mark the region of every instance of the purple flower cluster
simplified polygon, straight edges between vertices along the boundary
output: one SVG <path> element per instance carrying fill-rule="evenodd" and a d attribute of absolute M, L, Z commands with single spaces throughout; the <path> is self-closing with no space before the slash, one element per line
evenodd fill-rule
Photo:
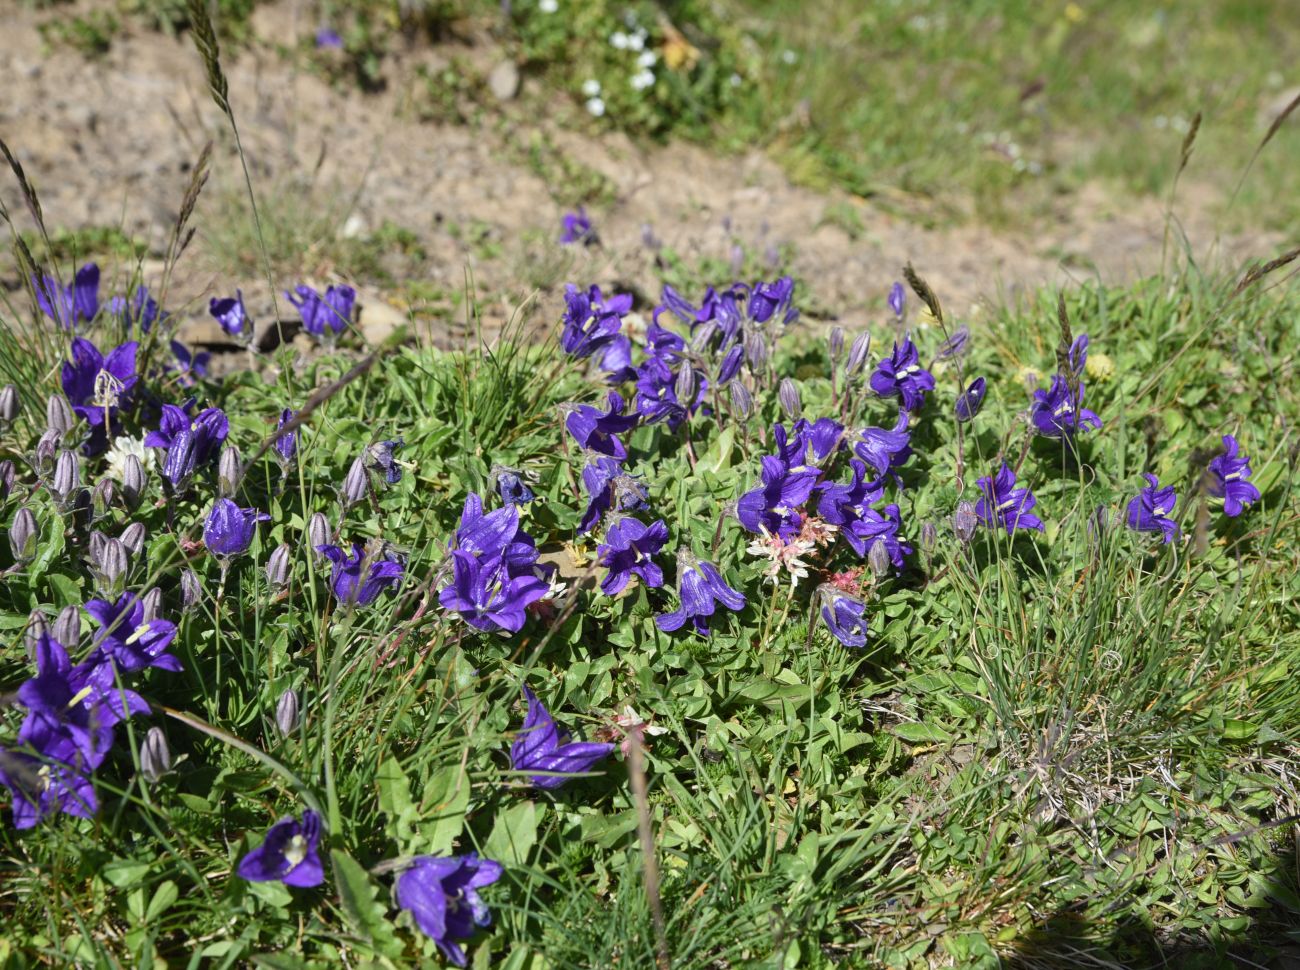
<path fill-rule="evenodd" d="M 127 717 L 150 710 L 138 693 L 119 686 L 121 681 L 150 667 L 179 672 L 181 663 L 167 651 L 177 632 L 173 623 L 156 616 L 146 621 L 143 603 L 131 592 L 112 602 L 91 599 L 83 606 L 100 627 L 89 656 L 74 666 L 62 644 L 43 632 L 35 644 L 37 673 L 18 688 L 17 698 L 27 711 L 14 749 L 0 749 L 0 783 L 10 791 L 15 826 L 21 829 L 33 827 L 49 815 L 63 813 L 90 819 L 99 807 L 91 778 L 113 747 L 115 726 Z"/>
<path fill-rule="evenodd" d="M 315 549 L 332 563 L 331 589 L 334 597 L 339 603 L 351 606 L 365 606 L 373 603 L 384 590 L 397 586 L 403 577 L 404 567 L 401 561 L 390 557 L 383 551 L 373 556 L 368 556 L 364 547 L 358 543 L 353 543 L 351 557 L 336 544 L 320 544 Z"/>
<path fill-rule="evenodd" d="M 439 600 L 444 608 L 459 613 L 467 623 L 479 630 L 515 633 L 523 627 L 526 617 L 526 608 L 548 594 L 549 586 L 538 563 L 538 553 L 533 539 L 521 527 L 518 506 L 508 506 L 485 514 L 481 496 L 471 493 L 466 500 L 450 554 L 453 574 L 451 583 L 440 591 Z"/>
<path fill-rule="evenodd" d="M 149 433 L 144 440 L 145 446 L 164 450 L 161 473 L 170 488 L 178 493 L 184 491 L 196 470 L 216 458 L 229 433 L 229 422 L 223 411 L 214 407 L 205 409 L 192 418 L 188 413 L 194 406 L 195 401 L 191 400 L 182 406 L 163 404 L 159 428 Z"/>
<path fill-rule="evenodd" d="M 356 292 L 352 287 L 344 284 L 328 286 L 324 294 L 305 284 L 298 284 L 293 292 L 286 291 L 285 295 L 289 302 L 298 309 L 303 328 L 310 334 L 318 338 L 333 339 L 350 325 L 355 304 Z"/>
<path fill-rule="evenodd" d="M 606 757 L 613 750 L 614 744 L 591 742 L 570 742 L 564 733 L 559 730 L 553 718 L 531 690 L 524 686 L 524 693 L 527 704 L 527 714 L 522 728 L 512 744 L 510 754 L 512 768 L 517 771 L 531 772 L 530 780 L 535 787 L 551 791 L 566 783 L 574 773 L 588 772 L 595 763 Z"/>

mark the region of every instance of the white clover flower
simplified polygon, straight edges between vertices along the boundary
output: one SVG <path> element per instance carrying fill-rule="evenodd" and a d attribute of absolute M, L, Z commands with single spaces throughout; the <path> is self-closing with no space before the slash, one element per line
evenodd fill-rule
<path fill-rule="evenodd" d="M 628 49 L 629 43 L 629 38 L 627 34 L 621 31 L 617 31 L 610 35 L 609 41 L 612 46 L 619 50 L 624 50 Z"/>
<path fill-rule="evenodd" d="M 557 12 L 558 8 L 558 0 L 539 0 L 538 5 L 539 11 L 546 14 L 551 14 Z"/>
<path fill-rule="evenodd" d="M 601 92 L 602 88 L 600 81 L 595 79 L 588 79 L 582 83 L 581 89 L 584 96 L 590 98 L 598 96 Z"/>
<path fill-rule="evenodd" d="M 606 106 L 602 98 L 596 96 L 588 99 L 585 104 L 586 110 L 595 117 L 601 117 L 605 114 Z"/>
<path fill-rule="evenodd" d="M 658 59 L 657 53 L 651 50 L 645 50 L 640 53 L 637 58 L 637 63 L 640 68 L 649 68 L 655 65 Z"/>
<path fill-rule="evenodd" d="M 640 91 L 653 86 L 655 82 L 655 76 L 653 72 L 646 70 L 633 75 L 630 81 L 631 85 L 634 90 Z"/>
<path fill-rule="evenodd" d="M 114 439 L 113 444 L 105 456 L 108 467 L 108 475 L 120 482 L 124 479 L 125 463 L 129 455 L 135 455 L 146 472 L 152 471 L 155 464 L 155 449 L 145 447 L 142 440 L 126 436 L 119 436 Z"/>

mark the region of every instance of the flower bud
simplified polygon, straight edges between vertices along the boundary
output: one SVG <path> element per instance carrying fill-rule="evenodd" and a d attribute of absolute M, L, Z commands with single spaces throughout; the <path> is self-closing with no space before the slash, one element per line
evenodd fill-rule
<path fill-rule="evenodd" d="M 147 535 L 147 530 L 144 524 L 140 522 L 132 522 L 122 532 L 120 539 L 127 551 L 133 556 L 139 556 L 143 549 Z"/>
<path fill-rule="evenodd" d="M 711 342 L 719 333 L 721 329 L 718 323 L 714 320 L 709 320 L 698 326 L 691 338 L 691 347 L 696 353 L 703 354 Z"/>
<path fill-rule="evenodd" d="M 717 385 L 724 385 L 733 379 L 737 374 L 744 359 L 744 347 L 738 343 L 730 348 L 720 364 L 717 375 Z"/>
<path fill-rule="evenodd" d="M 728 386 L 730 399 L 732 407 L 742 421 L 747 420 L 752 415 L 754 408 L 752 396 L 748 388 L 740 380 L 733 380 Z"/>
<path fill-rule="evenodd" d="M 831 329 L 828 339 L 829 354 L 832 364 L 837 363 L 839 358 L 843 352 L 845 336 L 844 330 L 840 326 L 836 326 Z"/>
<path fill-rule="evenodd" d="M 24 563 L 34 557 L 39 537 L 39 531 L 34 514 L 27 507 L 22 507 L 16 513 L 9 530 L 9 543 L 15 562 Z"/>
<path fill-rule="evenodd" d="M 320 546 L 330 544 L 332 536 L 332 529 L 326 516 L 320 512 L 316 512 L 309 518 L 307 533 L 309 545 L 318 558 L 322 558 L 319 550 Z"/>
<path fill-rule="evenodd" d="M 96 518 L 101 518 L 108 514 L 115 498 L 116 488 L 114 481 L 106 476 L 97 483 L 91 493 L 91 502 L 93 513 Z"/>
<path fill-rule="evenodd" d="M 980 377 L 974 380 L 958 398 L 955 407 L 955 415 L 958 422 L 969 422 L 977 415 L 982 406 L 986 391 L 986 378 Z"/>
<path fill-rule="evenodd" d="M 889 307 L 899 319 L 903 316 L 905 304 L 905 291 L 902 283 L 895 281 L 891 287 L 887 300 Z"/>
<path fill-rule="evenodd" d="M 744 350 L 745 359 L 753 371 L 758 371 L 765 365 L 768 359 L 768 349 L 762 333 L 753 328 L 745 329 L 742 339 Z"/>
<path fill-rule="evenodd" d="M 123 497 L 128 509 L 133 511 L 139 504 L 147 484 L 146 473 L 138 456 L 131 454 L 126 457 L 123 467 L 122 482 L 122 489 Z"/>
<path fill-rule="evenodd" d="M 107 599 L 114 599 L 121 594 L 125 587 L 127 573 L 129 569 L 129 560 L 126 548 L 120 539 L 110 538 L 105 540 L 93 564 L 96 574 L 97 588 Z"/>
<path fill-rule="evenodd" d="M 282 694 L 277 702 L 275 714 L 275 723 L 282 736 L 287 737 L 295 731 L 299 723 L 299 700 L 295 691 L 287 688 Z"/>
<path fill-rule="evenodd" d="M 782 378 L 778 390 L 778 400 L 784 412 L 791 421 L 798 420 L 802 415 L 802 407 L 800 395 L 797 384 L 789 378 Z"/>
<path fill-rule="evenodd" d="M 58 504 L 63 508 L 69 507 L 80 485 L 80 467 L 78 457 L 71 451 L 63 450 L 57 456 L 49 489 Z"/>
<path fill-rule="evenodd" d="M 52 467 L 57 453 L 60 437 L 58 433 L 47 430 L 42 435 L 38 442 L 34 451 L 32 465 L 38 476 L 44 478 L 49 472 Z"/>
<path fill-rule="evenodd" d="M 106 534 L 97 529 L 90 533 L 88 540 L 88 558 L 93 563 L 97 563 L 102 553 L 104 545 L 107 540 Z"/>
<path fill-rule="evenodd" d="M 11 384 L 7 384 L 0 391 L 0 420 L 8 423 L 15 420 L 20 410 L 20 401 L 16 387 Z"/>
<path fill-rule="evenodd" d="M 156 783 L 171 770 L 172 757 L 164 735 L 160 727 L 155 726 L 150 728 L 141 747 L 139 759 L 140 771 L 150 783 Z"/>
<path fill-rule="evenodd" d="M 975 533 L 978 523 L 974 506 L 968 501 L 961 501 L 958 505 L 953 516 L 953 529 L 960 542 L 967 544 L 971 541 Z"/>
<path fill-rule="evenodd" d="M 845 367 L 846 376 L 851 377 L 863 370 L 869 356 L 871 341 L 870 333 L 864 332 L 856 337 L 850 346 Z"/>
<path fill-rule="evenodd" d="M 11 494 L 15 480 L 15 467 L 11 460 L 7 459 L 0 461 L 0 500 L 6 499 Z"/>
<path fill-rule="evenodd" d="M 198 442 L 194 431 L 190 429 L 182 429 L 173 436 L 163 459 L 161 474 L 175 492 L 185 492 L 196 466 Z"/>
<path fill-rule="evenodd" d="M 30 614 L 24 636 L 25 649 L 29 661 L 34 660 L 36 655 L 36 647 L 41 637 L 49 633 L 49 625 L 45 614 L 38 609 Z"/>
<path fill-rule="evenodd" d="M 878 541 L 873 544 L 868 553 L 867 559 L 869 568 L 877 579 L 886 577 L 892 569 L 892 563 L 887 549 L 883 541 Z"/>
<path fill-rule="evenodd" d="M 288 543 L 282 543 L 269 555 L 266 567 L 266 574 L 268 582 L 272 589 L 277 590 L 284 588 L 288 584 L 288 579 L 291 555 L 291 548 Z"/>
<path fill-rule="evenodd" d="M 968 327 L 963 325 L 951 334 L 940 347 L 935 360 L 944 361 L 964 355 L 970 336 L 970 331 Z"/>
<path fill-rule="evenodd" d="M 57 616 L 52 627 L 52 635 L 65 649 L 70 654 L 75 653 L 79 647 L 80 639 L 81 612 L 79 607 L 75 605 L 67 605 Z"/>
<path fill-rule="evenodd" d="M 689 408 L 696 398 L 697 382 L 694 369 L 689 361 L 683 361 L 677 374 L 674 386 L 674 392 L 679 403 Z"/>
<path fill-rule="evenodd" d="M 938 532 L 934 522 L 927 521 L 922 526 L 920 532 L 920 543 L 922 550 L 926 556 L 929 556 L 933 551 L 937 543 Z"/>
<path fill-rule="evenodd" d="M 184 569 L 180 575 L 181 603 L 182 612 L 187 613 L 195 607 L 202 598 L 202 590 L 197 576 L 192 569 Z"/>
<path fill-rule="evenodd" d="M 233 497 L 243 476 L 244 470 L 240 455 L 237 448 L 230 444 L 221 453 L 218 464 L 217 486 L 219 496 L 225 498 Z"/>
<path fill-rule="evenodd" d="M 158 587 L 153 587 L 141 597 L 141 604 L 144 623 L 148 623 L 161 616 L 162 592 Z"/>
<path fill-rule="evenodd" d="M 64 394 L 51 394 L 47 401 L 47 430 L 51 431 L 62 437 L 72 430 L 76 423 L 76 416 Z"/>
<path fill-rule="evenodd" d="M 361 501 L 366 497 L 369 489 L 369 482 L 364 457 L 358 457 L 353 462 L 343 482 L 340 498 L 344 508 Z"/>

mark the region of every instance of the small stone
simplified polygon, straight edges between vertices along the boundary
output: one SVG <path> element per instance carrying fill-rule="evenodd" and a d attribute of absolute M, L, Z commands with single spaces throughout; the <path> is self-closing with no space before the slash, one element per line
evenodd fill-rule
<path fill-rule="evenodd" d="M 517 96 L 520 84 L 520 74 L 517 66 L 512 60 L 505 60 L 500 62 L 493 68 L 488 77 L 488 86 L 494 97 L 501 101 L 508 101 L 513 99 Z"/>

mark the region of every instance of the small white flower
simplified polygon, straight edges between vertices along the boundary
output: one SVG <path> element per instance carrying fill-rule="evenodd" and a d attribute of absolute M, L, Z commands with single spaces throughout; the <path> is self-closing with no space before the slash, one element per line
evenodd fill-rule
<path fill-rule="evenodd" d="M 742 76 L 737 73 L 733 73 L 729 78 L 729 82 L 732 87 L 739 87 L 743 82 Z"/>
<path fill-rule="evenodd" d="M 619 50 L 626 50 L 629 46 L 629 39 L 628 35 L 621 31 L 617 31 L 610 35 L 609 41 L 612 46 Z"/>
<path fill-rule="evenodd" d="M 651 50 L 645 50 L 640 53 L 637 58 L 637 63 L 639 67 L 645 68 L 649 68 L 655 65 L 658 59 L 657 53 Z"/>
<path fill-rule="evenodd" d="M 586 102 L 585 106 L 588 112 L 595 117 L 601 117 L 605 114 L 606 106 L 602 98 L 598 97 L 590 97 Z"/>
<path fill-rule="evenodd" d="M 582 83 L 581 89 L 584 96 L 589 98 L 598 96 L 602 89 L 600 81 L 595 79 L 588 79 Z"/>
<path fill-rule="evenodd" d="M 796 52 L 790 49 L 786 49 L 780 54 L 781 59 L 785 64 L 790 65 L 795 64 L 798 58 Z"/>
<path fill-rule="evenodd" d="M 632 77 L 630 82 L 633 89 L 639 91 L 653 86 L 655 82 L 655 76 L 653 72 L 646 70 L 637 73 Z"/>
<path fill-rule="evenodd" d="M 627 38 L 627 48 L 633 51 L 641 51 L 644 49 L 646 36 L 644 31 L 637 31 Z"/>
<path fill-rule="evenodd" d="M 120 482 L 124 476 L 125 463 L 128 456 L 133 454 L 138 458 L 146 472 L 152 471 L 155 463 L 155 449 L 144 447 L 143 440 L 125 436 L 119 436 L 114 439 L 113 444 L 105 456 L 108 467 L 108 475 Z"/>
<path fill-rule="evenodd" d="M 539 11 L 546 14 L 551 14 L 557 12 L 558 8 L 558 0 L 539 0 L 538 5 Z"/>

